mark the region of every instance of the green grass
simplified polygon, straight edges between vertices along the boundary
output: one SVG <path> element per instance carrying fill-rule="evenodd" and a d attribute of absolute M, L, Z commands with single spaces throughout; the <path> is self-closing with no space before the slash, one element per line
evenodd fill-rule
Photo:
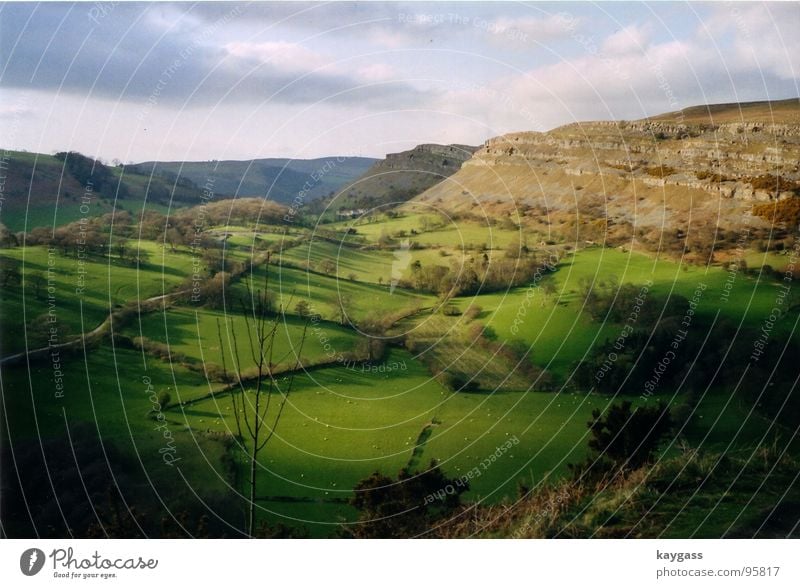
<path fill-rule="evenodd" d="M 25 349 L 25 341 L 22 335 L 24 325 L 30 326 L 35 319 L 48 311 L 48 287 L 52 285 L 57 321 L 61 329 L 60 340 L 94 329 L 106 318 L 110 309 L 116 306 L 166 293 L 178 286 L 192 270 L 192 258 L 185 253 L 173 252 L 155 243 L 142 241 L 139 247 L 150 254 L 150 261 L 139 268 L 129 263 L 121 263 L 118 259 L 93 257 L 81 260 L 55 252 L 51 257 L 46 247 L 41 246 L 7 249 L 1 255 L 22 261 L 22 278 L 38 272 L 48 279 L 48 267 L 52 267 L 51 280 L 37 298 L 31 284 L 24 287 L 16 284 L 4 289 L 2 311 L 3 353 Z"/>
<path fill-rule="evenodd" d="M 206 364 L 218 367 L 223 366 L 223 351 L 220 345 L 220 333 L 224 350 L 224 363 L 232 374 L 234 366 L 234 349 L 238 348 L 241 361 L 250 363 L 252 351 L 251 340 L 247 336 L 247 326 L 244 315 L 237 313 L 229 313 L 201 308 L 176 307 L 163 314 L 149 314 L 123 330 L 123 334 L 133 337 L 143 336 L 153 341 L 169 346 L 170 354 L 180 354 L 199 364 Z M 336 361 L 340 354 L 347 356 L 360 350 L 365 358 L 364 338 L 357 333 L 333 323 L 322 322 L 315 324 L 309 323 L 305 341 L 300 349 L 305 321 L 297 316 L 289 315 L 277 318 L 273 360 L 277 370 L 291 369 L 296 365 L 298 353 L 302 359 L 301 365 L 308 367 L 322 363 Z"/>
<path fill-rule="evenodd" d="M 88 353 L 85 359 L 82 354 L 60 357 L 64 383 L 63 398 L 55 395 L 53 368 L 49 361 L 33 364 L 30 371 L 24 366 L 2 367 L 4 409 L 7 414 L 7 434 L 12 439 L 58 438 L 65 433 L 65 427 L 87 422 L 96 430 L 100 438 L 131 454 L 151 477 L 152 483 L 165 492 L 168 500 L 179 498 L 187 489 L 173 467 L 165 464 L 159 451 L 164 445 L 163 433 L 154 428 L 157 423 L 150 418 L 152 404 L 146 382 L 149 377 L 155 395 L 168 391 L 173 398 L 180 394 L 197 396 L 209 390 L 206 380 L 178 365 L 169 366 L 158 361 L 144 358 L 138 351 L 105 347 Z M 221 492 L 226 487 L 219 461 L 223 453 L 222 445 L 174 423 L 170 424 L 182 470 L 188 483 L 203 493 Z"/>
<path fill-rule="evenodd" d="M 353 227 L 359 235 L 375 243 L 383 234 L 394 236 L 405 230 L 405 237 L 395 237 L 400 239 L 408 238 L 413 242 L 426 246 L 447 248 L 454 250 L 483 246 L 493 249 L 504 248 L 521 236 L 519 231 L 468 220 L 449 220 L 441 218 L 436 215 L 411 213 L 395 218 L 378 217 L 374 222 L 360 221 L 344 221 L 322 226 L 323 228 L 342 232 Z M 411 234 L 412 230 L 418 231 L 416 235 Z"/>
<path fill-rule="evenodd" d="M 605 408 L 612 400 L 592 395 L 506 392 L 490 394 L 449 393 L 430 378 L 425 368 L 404 351 L 392 351 L 387 360 L 406 367 L 381 374 L 352 369 L 319 369 L 297 379 L 275 440 L 265 453 L 259 485 L 265 497 L 286 496 L 323 501 L 347 498 L 356 482 L 376 470 L 393 475 L 410 460 L 419 432 L 432 422 L 436 423 L 416 463 L 425 468 L 431 459 L 438 460 L 447 474 L 456 478 L 479 466 L 481 473 L 473 479 L 469 498 L 496 501 L 513 496 L 518 481 L 565 474 L 568 462 L 580 460 L 586 453 L 586 424 L 593 408 Z M 208 427 L 221 431 L 235 429 L 230 400 L 224 397 L 191 404 L 191 412 L 176 408 L 169 412 L 181 414 L 176 418 L 194 428 Z M 480 464 L 507 441 L 517 439 L 517 444 L 484 470 Z M 284 504 L 272 500 L 269 508 L 291 517 L 292 510 L 282 511 Z M 350 512 L 343 505 L 338 514 Z"/>
<path fill-rule="evenodd" d="M 312 312 L 320 314 L 324 319 L 339 321 L 342 302 L 346 311 L 348 320 L 357 322 L 370 315 L 405 314 L 416 308 L 436 305 L 436 297 L 396 288 L 391 292 L 388 284 L 380 285 L 370 284 L 327 276 L 295 268 L 270 266 L 270 290 L 276 295 L 276 304 L 281 304 L 291 312 L 301 299 L 309 303 Z M 232 289 L 231 300 L 237 301 L 247 296 L 243 284 L 238 284 Z M 253 288 L 263 287 L 263 268 L 258 268 L 253 277 Z"/>
<path fill-rule="evenodd" d="M 423 265 L 439 265 L 450 266 L 452 257 L 441 257 L 438 251 L 430 249 L 409 249 L 398 254 L 390 250 L 364 249 L 319 240 L 309 243 L 305 243 L 284 251 L 282 257 L 285 263 L 322 272 L 322 262 L 327 259 L 332 260 L 336 263 L 336 275 L 341 279 L 349 279 L 351 275 L 355 275 L 357 281 L 373 283 L 390 284 L 394 276 L 398 274 L 401 279 L 408 279 L 411 273 L 411 264 L 418 261 Z"/>
<path fill-rule="evenodd" d="M 653 285 L 648 300 L 664 300 L 668 295 L 679 294 L 691 300 L 700 282 L 707 286 L 698 304 L 697 314 L 710 320 L 718 315 L 749 327 L 759 327 L 775 304 L 778 288 L 776 282 L 739 273 L 730 288 L 730 295 L 723 297 L 729 273 L 718 267 L 704 268 L 684 265 L 634 252 L 626 253 L 615 249 L 593 248 L 565 258 L 557 271 L 543 279 L 553 280 L 556 286 L 556 295 L 546 298 L 538 285 L 529 293 L 527 287 L 456 300 L 463 309 L 474 303 L 483 309 L 482 319 L 503 339 L 518 339 L 533 347 L 534 362 L 560 376 L 567 375 L 571 366 L 588 352 L 593 345 L 618 336 L 620 326 L 601 321 L 594 321 L 584 312 L 579 293 L 582 280 L 598 283 L 614 276 L 622 283 L 641 285 L 652 279 Z M 792 321 L 787 319 L 777 324 L 774 333 L 789 333 Z M 514 335 L 512 331 L 516 319 L 521 320 Z"/>
<path fill-rule="evenodd" d="M 393 476 L 411 459 L 422 430 L 429 430 L 423 446 L 416 448 L 415 465 L 423 467 L 436 458 L 450 477 L 463 476 L 477 467 L 467 499 L 493 503 L 514 496 L 519 480 L 528 483 L 564 476 L 568 463 L 580 461 L 587 453 L 587 426 L 592 411 L 626 398 L 584 394 L 525 391 L 526 386 L 489 393 L 451 393 L 434 380 L 424 365 L 408 352 L 391 347 L 384 371 L 367 371 L 358 366 L 318 367 L 298 376 L 275 437 L 262 455 L 258 486 L 263 519 L 275 522 L 303 521 L 315 537 L 328 535 L 341 520 L 351 520 L 355 513 L 346 503 L 356 482 L 377 470 Z M 159 455 L 160 439 L 148 415 L 151 405 L 142 379 L 150 377 L 156 393 L 168 392 L 174 402 L 166 411 L 182 456 L 181 470 L 200 496 L 225 491 L 227 482 L 222 467 L 223 448 L 213 435 L 235 430 L 230 395 L 207 396 L 222 387 L 195 370 L 106 343 L 99 349 L 64 360 L 65 396 L 55 398 L 49 362 L 3 369 L 3 392 L 12 440 L 59 434 L 67 423 L 96 423 L 101 438 L 111 440 L 141 457 L 144 469 L 158 473 L 158 485 L 180 495 L 184 482 L 167 470 Z M 706 320 L 717 315 L 757 328 L 767 316 L 777 294 L 775 282 L 738 274 L 726 302 L 722 295 L 729 274 L 720 268 L 683 267 L 671 261 L 597 247 L 565 258 L 551 276 L 558 293 L 544 300 L 538 287 L 528 305 L 526 288 L 455 300 L 463 308 L 475 303 L 484 309 L 477 319 L 493 328 L 501 340 L 519 339 L 532 346 L 534 362 L 563 378 L 592 346 L 619 333 L 619 325 L 593 321 L 582 310 L 578 292 L 584 280 L 607 280 L 613 275 L 622 283 L 654 282 L 653 295 L 666 296 L 670 291 L 691 298 L 698 283 L 708 284 L 697 311 Z M 270 266 L 271 289 L 289 312 L 302 299 L 326 319 L 339 320 L 339 299 L 356 322 L 370 315 L 398 317 L 415 309 L 435 306 L 436 298 L 375 283 L 392 266 L 392 252 L 343 248 L 321 241 L 283 253 L 292 264 L 339 255 L 339 275 L 357 273 L 358 282 L 287 267 Z M 77 262 L 72 258 L 55 255 L 54 284 L 59 321 L 76 333 L 97 326 L 112 306 L 170 291 L 192 271 L 192 257 L 184 250 L 174 251 L 143 241 L 152 261 L 141 270 L 107 259 L 87 260 L 81 324 L 80 298 L 75 295 Z M 123 333 L 169 344 L 171 351 L 197 362 L 223 363 L 216 325 L 225 312 L 183 306 L 148 315 L 125 328 Z M 690 442 L 721 449 L 749 447 L 759 443 L 770 424 L 725 390 L 712 390 L 701 402 L 684 435 Z M 24 347 L 18 336 L 24 325 L 47 310 L 47 302 L 16 286 L 3 290 L 3 352 Z M 353 330 L 324 321 L 320 327 L 326 339 L 312 329 L 302 354 L 308 365 L 326 361 L 331 351 L 354 352 L 364 339 Z M 299 317 L 289 316 L 279 323 L 276 362 L 290 365 L 302 328 Z M 24 260 L 25 272 L 46 272 L 49 254 L 43 246 L 6 250 L 2 254 Z M 227 295 L 235 311 L 228 311 L 243 357 L 250 350 L 237 300 L 245 295 L 244 284 L 236 283 Z M 415 319 L 434 331 L 463 320 L 420 313 Z M 485 469 L 480 465 L 510 439 L 519 441 Z M 460 368 L 480 369 L 481 356 L 471 353 Z M 261 287 L 263 269 L 256 271 L 253 287 Z M 427 263 L 435 263 L 439 253 L 427 249 Z M 518 334 L 511 333 L 514 319 L 522 316 Z M 775 332 L 784 332 L 792 320 L 778 323 Z M 458 347 L 451 347 L 446 358 L 458 358 Z M 229 242 L 241 253 L 247 243 Z M 229 347 L 225 363 L 233 365 Z M 233 343 L 225 333 L 223 346 Z M 411 223 L 414 216 L 395 220 Z"/>

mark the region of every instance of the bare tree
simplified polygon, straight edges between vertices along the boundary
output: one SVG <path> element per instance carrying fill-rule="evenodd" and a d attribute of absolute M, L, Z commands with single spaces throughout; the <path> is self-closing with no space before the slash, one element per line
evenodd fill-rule
<path fill-rule="evenodd" d="M 239 445 L 247 459 L 249 467 L 249 498 L 247 528 L 248 535 L 252 537 L 255 529 L 257 467 L 259 455 L 274 435 L 293 385 L 295 373 L 301 365 L 301 356 L 309 321 L 304 325 L 293 367 L 289 371 L 288 378 L 279 383 L 275 373 L 294 350 L 290 348 L 281 355 L 282 351 L 274 348 L 282 307 L 276 313 L 272 312 L 272 300 L 269 293 L 269 273 L 270 253 L 266 258 L 263 290 L 259 289 L 254 292 L 250 286 L 250 279 L 245 280 L 248 300 L 242 300 L 243 311 L 250 354 L 240 353 L 236 331 L 232 325 L 232 317 L 227 317 L 229 340 L 232 345 L 233 366 L 237 387 L 231 390 L 232 406 L 234 414 Z M 227 381 L 227 369 L 219 320 L 217 325 L 222 357 L 224 377 Z M 249 359 L 251 367 L 246 366 Z"/>
<path fill-rule="evenodd" d="M 340 292 L 338 300 L 338 307 L 339 325 L 346 326 L 348 322 L 348 318 L 347 307 L 352 305 L 352 298 L 350 294 L 344 292 Z"/>

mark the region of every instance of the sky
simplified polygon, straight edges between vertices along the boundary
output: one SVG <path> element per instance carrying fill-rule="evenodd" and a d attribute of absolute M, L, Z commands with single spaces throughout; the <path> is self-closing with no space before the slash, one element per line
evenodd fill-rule
<path fill-rule="evenodd" d="M 800 96 L 800 3 L 699 3 L 669 2 L 637 3 L 435 2 L 131 3 L 125 2 L 43 3 L 0 3 L 0 148 L 48 153 L 71 149 L 109 161 L 244 159 L 267 157 L 311 158 L 334 155 L 382 156 L 424 143 L 457 143 L 477 145 L 492 137 L 516 131 L 543 131 L 578 120 L 636 119 L 700 104 L 789 98 Z"/>

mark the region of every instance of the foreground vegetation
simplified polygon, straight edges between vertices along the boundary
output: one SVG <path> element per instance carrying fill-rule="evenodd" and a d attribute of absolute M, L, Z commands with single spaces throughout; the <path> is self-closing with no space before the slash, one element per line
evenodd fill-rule
<path fill-rule="evenodd" d="M 153 536 L 240 536 L 246 532 L 249 439 L 238 432 L 237 401 L 252 397 L 259 381 L 275 383 L 274 399 L 286 402 L 270 442 L 256 460 L 257 534 L 267 536 L 328 535 L 547 536 L 708 536 L 789 533 L 785 518 L 797 515 L 797 491 L 790 473 L 799 450 L 793 434 L 799 404 L 795 387 L 798 309 L 795 295 L 781 287 L 794 270 L 792 256 L 749 249 L 745 255 L 716 266 L 692 266 L 626 249 L 531 243 L 513 223 L 487 227 L 470 220 L 449 227 L 430 215 L 400 213 L 360 223 L 335 223 L 320 229 L 282 222 L 283 209 L 245 198 L 239 202 L 219 202 L 171 216 L 120 214 L 54 231 L 32 233 L 0 250 L 4 293 L 2 325 L 4 449 L 11 479 L 26 480 L 11 490 L 3 515 L 9 534 Z M 671 427 L 641 462 L 588 474 L 584 464 L 597 452 L 593 427 L 627 402 L 634 413 L 660 407 Z M 253 367 L 259 350 L 246 326 L 259 295 L 275 337 L 266 375 Z M 417 515 L 373 528 L 364 522 L 377 512 L 393 514 L 411 499 Z M 399 476 L 413 493 L 374 493 Z M 54 324 L 57 343 L 75 342 L 52 355 Z M 770 492 L 759 492 L 758 479 L 769 478 Z M 675 351 L 664 369 L 658 367 L 669 349 Z M 85 235 L 80 250 L 73 240 L 78 231 Z M 677 490 L 698 487 L 689 499 Z M 697 504 L 714 507 L 699 517 Z M 58 464 L 55 481 L 46 473 Z"/>

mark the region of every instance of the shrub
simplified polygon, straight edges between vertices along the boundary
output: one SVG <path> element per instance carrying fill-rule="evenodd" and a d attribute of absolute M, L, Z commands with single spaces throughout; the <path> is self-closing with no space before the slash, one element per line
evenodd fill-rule
<path fill-rule="evenodd" d="M 162 391 L 158 396 L 158 400 L 159 404 L 162 409 L 168 406 L 171 401 L 171 397 L 170 393 L 166 391 Z"/>
<path fill-rule="evenodd" d="M 667 177 L 676 173 L 675 169 L 669 166 L 662 165 L 660 166 L 654 166 L 645 168 L 645 172 L 649 175 L 654 177 L 663 178 Z"/>

